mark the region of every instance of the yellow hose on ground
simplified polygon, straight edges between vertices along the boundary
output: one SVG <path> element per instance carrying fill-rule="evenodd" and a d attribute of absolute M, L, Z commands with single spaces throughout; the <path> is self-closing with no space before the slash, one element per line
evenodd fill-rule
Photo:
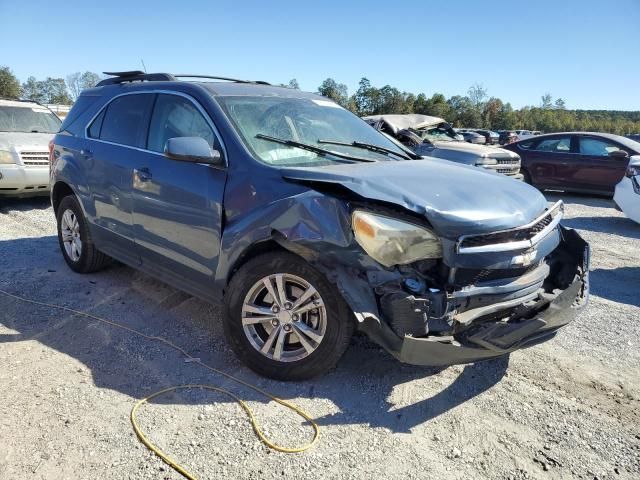
<path fill-rule="evenodd" d="M 264 434 L 251 409 L 246 402 L 230 391 L 213 385 L 197 384 L 189 384 L 169 387 L 156 392 L 136 402 L 131 411 L 130 418 L 134 430 L 141 442 L 158 456 L 166 463 L 189 480 L 196 480 L 195 476 L 175 461 L 149 440 L 138 425 L 136 413 L 141 406 L 154 398 L 169 392 L 183 389 L 196 388 L 214 391 L 225 394 L 236 401 L 241 406 L 248 416 L 254 431 L 258 438 L 271 449 L 286 453 L 299 453 L 311 448 L 318 440 L 320 431 L 318 426 L 311 416 L 299 407 L 291 403 L 279 398 L 252 384 L 223 371 L 210 366 L 204 363 L 198 358 L 192 356 L 183 349 L 170 341 L 161 337 L 151 336 L 116 322 L 85 312 L 59 305 L 28 299 L 0 289 L 0 293 L 23 302 L 56 309 L 93 319 L 112 326 L 129 332 L 146 339 L 159 342 L 178 351 L 192 363 L 197 364 L 211 371 L 253 390 L 291 410 L 309 422 L 314 430 L 313 438 L 308 444 L 298 447 L 284 447 L 271 442 Z"/>

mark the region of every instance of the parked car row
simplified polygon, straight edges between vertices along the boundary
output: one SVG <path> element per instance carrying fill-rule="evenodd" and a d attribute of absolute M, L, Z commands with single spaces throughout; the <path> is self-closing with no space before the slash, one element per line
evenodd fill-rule
<path fill-rule="evenodd" d="M 380 115 L 364 117 L 364 120 L 378 130 L 392 137 L 422 157 L 434 157 L 468 165 L 480 167 L 518 179 L 523 178 L 520 172 L 520 159 L 518 155 L 497 147 L 466 143 L 455 129 L 442 118 L 428 116 L 416 114 L 404 115 Z"/>
<path fill-rule="evenodd" d="M 483 129 L 479 129 L 457 128 L 456 131 L 464 136 L 465 136 L 465 141 L 469 141 L 471 143 L 483 143 L 489 145 L 498 145 L 500 136 L 498 133 L 491 130 Z M 480 140 L 476 140 L 478 136 L 482 137 L 484 141 Z M 471 134 L 466 138 L 465 134 Z"/>
<path fill-rule="evenodd" d="M 400 131 L 417 142 L 417 151 L 465 152 L 496 170 L 498 152 L 510 163 L 518 156 L 502 148 L 484 156 L 478 146 L 459 142 L 446 122 L 412 118 L 368 119 L 375 129 L 335 103 L 317 95 L 257 82 L 212 78 L 188 82 L 169 74 L 145 74 L 137 71 L 117 73 L 81 95 L 51 145 L 51 196 L 62 257 L 74 272 L 96 272 L 114 258 L 199 297 L 225 303 L 223 325 L 227 339 L 239 358 L 258 373 L 280 379 L 302 379 L 323 373 L 338 361 L 357 327 L 401 361 L 425 365 L 448 365 L 495 357 L 551 338 L 586 306 L 588 297 L 589 248 L 576 231 L 561 227 L 562 201 L 550 207 L 541 193 L 526 183 L 480 169 L 420 155 L 398 141 Z"/>
<path fill-rule="evenodd" d="M 624 137 L 610 134 L 582 132 L 566 132 L 535 136 L 503 147 L 520 155 L 522 162 L 522 171 L 525 181 L 541 189 L 552 189 L 575 192 L 591 193 L 612 196 L 616 186 L 624 176 L 631 156 L 640 154 L 640 143 Z"/>

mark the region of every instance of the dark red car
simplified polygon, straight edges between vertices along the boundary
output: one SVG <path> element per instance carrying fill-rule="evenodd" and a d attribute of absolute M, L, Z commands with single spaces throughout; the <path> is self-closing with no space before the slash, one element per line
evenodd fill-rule
<path fill-rule="evenodd" d="M 502 147 L 520 154 L 522 160 L 521 172 L 527 182 L 541 189 L 548 189 L 609 195 L 613 195 L 615 186 L 624 176 L 631 155 L 640 155 L 640 143 L 625 137 L 611 134 L 583 132 L 567 132 L 534 136 Z"/>

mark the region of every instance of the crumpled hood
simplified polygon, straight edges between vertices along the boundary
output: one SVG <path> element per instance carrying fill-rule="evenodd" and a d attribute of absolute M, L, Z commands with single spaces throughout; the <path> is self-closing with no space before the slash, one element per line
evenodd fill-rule
<path fill-rule="evenodd" d="M 425 216 L 441 236 L 454 239 L 463 234 L 476 234 L 513 228 L 531 222 L 545 210 L 547 203 L 543 195 L 537 190 L 523 182 L 511 179 L 499 174 L 489 173 L 480 169 L 434 158 L 414 161 L 384 161 L 373 163 L 360 163 L 315 167 L 291 167 L 280 170 L 285 179 L 340 184 L 364 198 L 392 203 Z"/>
<path fill-rule="evenodd" d="M 9 132 L 0 132 L 0 150 L 6 150 L 15 151 L 16 148 L 21 149 L 24 147 L 36 147 L 40 150 L 44 151 L 48 151 L 48 146 L 49 142 L 54 136 L 54 134 L 48 133 Z"/>
<path fill-rule="evenodd" d="M 512 158 L 516 159 L 520 157 L 514 152 L 500 148 L 478 144 L 473 144 L 468 142 L 456 141 L 438 141 L 433 143 L 438 150 L 447 150 L 464 151 L 479 157 L 504 158 Z"/>

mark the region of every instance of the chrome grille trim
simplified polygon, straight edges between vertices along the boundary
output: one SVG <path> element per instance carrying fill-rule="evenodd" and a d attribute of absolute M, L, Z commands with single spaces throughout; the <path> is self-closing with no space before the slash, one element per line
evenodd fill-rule
<path fill-rule="evenodd" d="M 49 166 L 49 153 L 46 151 L 19 151 L 20 158 L 24 166 Z"/>
<path fill-rule="evenodd" d="M 468 254 L 490 252 L 501 252 L 531 248 L 553 231 L 559 224 L 563 216 L 564 206 L 562 201 L 560 200 L 531 223 L 517 228 L 484 234 L 464 235 L 459 238 L 456 246 L 458 254 Z M 492 244 L 491 239 L 496 237 L 501 238 L 508 237 L 510 233 L 515 237 L 528 237 L 523 239 L 511 241 L 497 241 Z M 480 245 L 473 246 L 473 243 L 483 243 Z M 470 243 L 472 246 L 465 246 L 465 243 Z"/>

